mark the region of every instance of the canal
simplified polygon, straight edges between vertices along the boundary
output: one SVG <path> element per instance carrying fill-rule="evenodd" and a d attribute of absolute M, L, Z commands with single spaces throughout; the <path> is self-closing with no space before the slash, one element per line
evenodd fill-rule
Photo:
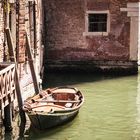
<path fill-rule="evenodd" d="M 78 115 L 74 120 L 62 126 L 44 132 L 31 128 L 27 131 L 25 135 L 26 139 L 51 140 L 140 140 L 140 75 L 130 76 L 108 76 L 88 74 L 47 74 L 45 78 L 46 78 L 46 82 L 44 84 L 45 88 L 49 87 L 64 86 L 70 86 L 78 88 L 85 96 L 85 101 Z M 5 135 L 5 137 L 9 137 L 9 135 Z"/>

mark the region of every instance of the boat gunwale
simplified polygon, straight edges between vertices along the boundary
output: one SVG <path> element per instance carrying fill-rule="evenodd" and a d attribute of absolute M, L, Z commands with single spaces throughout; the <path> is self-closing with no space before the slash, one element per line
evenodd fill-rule
<path fill-rule="evenodd" d="M 80 105 L 78 105 L 73 108 L 69 108 L 58 105 L 51 105 L 49 104 L 37 106 L 33 108 L 30 109 L 32 109 L 40 107 L 42 107 L 45 106 L 43 107 L 48 106 L 52 106 L 53 108 L 53 106 L 64 109 L 65 110 L 54 110 L 53 113 L 51 113 L 49 114 L 58 113 L 71 112 L 80 108 L 82 105 L 84 101 L 85 100 L 80 100 L 82 101 L 78 104 Z M 45 111 L 44 112 L 40 111 L 38 111 L 30 110 L 29 112 L 29 110 L 26 112 L 31 114 L 32 112 L 39 113 L 50 113 Z"/>
<path fill-rule="evenodd" d="M 52 104 L 48 104 L 37 106 L 32 107 L 30 108 L 26 108 L 28 109 L 24 111 L 29 114 L 30 114 L 34 113 L 32 114 L 43 113 L 47 113 L 51 114 L 56 113 L 60 113 L 71 112 L 77 110 L 81 107 L 84 102 L 84 97 L 81 92 L 82 91 L 80 91 L 76 88 L 70 87 L 55 87 L 57 88 L 53 88 L 51 91 L 52 93 L 50 94 L 57 94 L 57 92 L 53 92 L 55 93 L 52 92 L 58 89 L 63 89 L 64 88 L 68 89 L 72 89 L 77 92 L 71 94 L 77 94 L 75 93 L 80 92 L 80 94 L 81 98 L 78 104 L 79 105 L 77 105 L 72 108 L 71 107 L 69 108 L 64 106 Z M 44 107 L 42 106 L 50 106 L 54 107 L 52 106 L 57 107 L 62 109 L 64 110 L 55 110 L 52 112 L 42 111 L 44 112 L 40 111 L 36 111 L 32 110 L 32 109 L 40 107 Z M 70 94 L 68 92 L 64 92 L 62 93 L 67 93 Z M 48 89 L 44 90 L 45 91 Z M 37 94 L 36 96 L 38 96 Z M 29 100 L 31 100 L 30 98 Z"/>
<path fill-rule="evenodd" d="M 59 111 L 55 111 L 52 113 L 48 112 L 44 112 L 34 111 L 28 112 L 27 111 L 28 115 L 32 116 L 33 115 L 42 115 L 47 116 L 45 115 L 50 116 L 63 116 L 75 113 L 76 112 L 78 112 L 80 107 L 78 109 L 68 110 L 63 111 L 65 112 Z"/>

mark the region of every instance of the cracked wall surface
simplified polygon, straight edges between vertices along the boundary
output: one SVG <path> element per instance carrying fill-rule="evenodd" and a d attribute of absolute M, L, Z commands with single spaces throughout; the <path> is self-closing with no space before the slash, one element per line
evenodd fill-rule
<path fill-rule="evenodd" d="M 119 8 L 126 7 L 128 2 L 139 2 L 135 0 L 96 0 L 97 1 L 89 0 L 66 0 L 68 1 L 63 0 L 59 1 L 55 0 L 44 0 L 45 22 L 44 24 L 45 28 L 45 56 L 46 63 L 51 62 L 56 63 L 62 61 L 68 62 L 73 61 L 73 62 L 80 61 L 109 61 L 131 61 L 130 58 L 130 17 L 127 16 L 127 12 L 121 12 Z M 85 29 L 85 15 L 86 11 L 102 11 L 109 10 L 110 18 L 110 31 L 108 36 L 98 36 L 84 35 Z"/>

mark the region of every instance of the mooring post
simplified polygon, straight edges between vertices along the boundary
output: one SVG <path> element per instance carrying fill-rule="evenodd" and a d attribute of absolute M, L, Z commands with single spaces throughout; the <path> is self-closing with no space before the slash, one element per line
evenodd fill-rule
<path fill-rule="evenodd" d="M 0 110 L 0 129 L 2 127 L 3 123 L 2 116 L 2 112 L 3 112 L 1 108 Z"/>
<path fill-rule="evenodd" d="M 26 44 L 27 52 L 29 60 L 29 64 L 30 68 L 33 81 L 35 92 L 35 94 L 38 94 L 40 90 L 39 89 L 38 79 L 37 78 L 34 65 L 33 58 L 31 50 L 30 42 L 28 36 L 27 35 L 27 31 L 26 34 Z"/>
<path fill-rule="evenodd" d="M 4 121 L 5 131 L 8 132 L 12 131 L 12 114 L 11 107 L 11 103 L 9 103 L 4 109 Z"/>
<path fill-rule="evenodd" d="M 22 108 L 23 104 L 21 93 L 21 90 L 19 80 L 18 70 L 17 68 L 16 59 L 15 55 L 14 50 L 13 42 L 10 30 L 11 29 L 7 28 L 5 29 L 7 40 L 8 46 L 8 50 L 10 58 L 11 61 L 14 62 L 15 62 L 15 74 L 16 88 L 17 99 L 19 108 L 19 111 L 21 119 L 21 125 L 25 126 L 26 120 L 25 112 L 24 112 Z"/>

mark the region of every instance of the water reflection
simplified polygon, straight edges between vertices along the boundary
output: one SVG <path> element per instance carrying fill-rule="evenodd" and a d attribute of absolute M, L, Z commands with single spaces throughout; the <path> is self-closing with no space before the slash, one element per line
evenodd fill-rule
<path fill-rule="evenodd" d="M 26 124 L 22 123 L 20 118 L 18 114 L 12 123 L 12 126 L 13 128 L 11 132 L 6 131 L 5 133 L 5 128 L 1 126 L 4 126 L 2 125 L 1 124 L 0 131 L 0 140 L 24 140 L 28 137 L 25 132 L 28 130 L 29 130 L 30 123 L 28 118 Z"/>

